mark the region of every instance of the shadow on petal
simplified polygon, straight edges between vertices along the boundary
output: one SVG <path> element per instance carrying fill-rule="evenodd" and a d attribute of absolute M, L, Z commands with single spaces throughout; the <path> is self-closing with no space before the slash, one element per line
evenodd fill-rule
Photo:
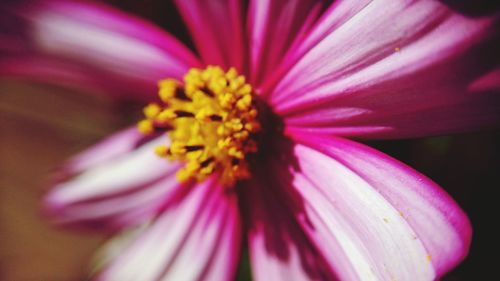
<path fill-rule="evenodd" d="M 476 17 L 491 15 L 499 11 L 500 11 L 500 2 L 496 1 L 482 0 L 441 0 L 442 3 L 446 5 L 450 8 L 457 12 L 461 13 L 467 16 Z"/>

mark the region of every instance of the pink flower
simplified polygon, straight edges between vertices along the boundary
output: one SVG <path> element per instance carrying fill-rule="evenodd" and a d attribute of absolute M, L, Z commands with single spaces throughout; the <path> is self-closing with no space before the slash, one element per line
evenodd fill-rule
<path fill-rule="evenodd" d="M 190 68 L 215 65 L 227 70 L 233 66 L 248 79 L 258 97 L 270 107 L 280 120 L 260 118 L 264 130 L 250 178 L 228 187 L 219 182 L 216 171 L 201 182 L 179 183 L 174 174 L 183 164 L 166 161 L 152 153 L 155 146 L 166 142 L 166 137 L 146 137 L 133 128 L 125 129 L 72 159 L 64 169 L 72 177 L 57 183 L 45 200 L 46 207 L 58 223 L 118 231 L 140 226 L 119 244 L 120 252 L 96 277 L 101 280 L 233 280 L 243 242 L 247 241 L 254 280 L 436 280 L 456 265 L 467 255 L 472 229 L 466 216 L 449 196 L 429 179 L 394 159 L 348 138 L 364 140 L 415 137 L 453 133 L 495 127 L 500 124 L 500 68 L 497 54 L 500 40 L 499 17 L 467 17 L 436 1 L 377 0 L 371 1 L 336 1 L 325 8 L 320 0 L 249 1 L 248 7 L 239 0 L 200 1 L 178 0 L 176 4 L 192 35 L 199 58 L 170 35 L 148 23 L 99 4 L 53 1 L 8 8 L 12 20 L 22 23 L 23 30 L 3 34 L 0 40 L 0 74 L 11 76 L 22 76 L 102 92 L 144 103 L 153 100 L 158 81 L 167 77 L 181 80 Z"/>

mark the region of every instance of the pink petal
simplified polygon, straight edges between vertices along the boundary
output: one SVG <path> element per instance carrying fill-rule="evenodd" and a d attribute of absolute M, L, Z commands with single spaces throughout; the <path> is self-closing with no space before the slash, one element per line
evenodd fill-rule
<path fill-rule="evenodd" d="M 4 57 L 0 57 L 0 74 L 3 78 L 29 80 L 44 83 L 50 83 L 68 88 L 95 94 L 112 94 L 118 96 L 125 94 L 121 85 L 108 83 L 111 78 L 108 73 L 91 69 L 87 67 L 63 60 L 59 60 L 42 55 L 18 54 L 20 55 L 8 55 Z"/>
<path fill-rule="evenodd" d="M 452 199 L 432 181 L 401 163 L 385 155 L 360 144 L 337 138 L 321 139 L 312 137 L 299 140 L 307 145 L 297 145 L 294 149 L 299 168 L 288 172 L 293 174 L 292 192 L 300 194 L 305 214 L 296 215 L 304 230 L 335 270 L 341 280 L 435 280 L 458 264 L 467 254 L 471 236 L 471 227 L 466 216 Z M 286 173 L 281 163 L 275 162 L 275 170 L 282 174 Z"/>
<path fill-rule="evenodd" d="M 255 175 L 254 180 L 242 187 L 244 204 L 242 208 L 247 211 L 248 237 L 251 264 L 254 280 L 275 280 L 279 281 L 320 280 L 330 281 L 337 280 L 316 247 L 310 243 L 308 239 L 293 218 L 293 209 L 289 209 L 286 203 L 289 199 L 282 196 L 275 187 L 280 184 L 275 175 L 263 169 Z"/>
<path fill-rule="evenodd" d="M 213 180 L 209 180 L 185 190 L 185 195 L 180 196 L 170 203 L 164 213 L 160 216 L 132 243 L 126 247 L 113 263 L 98 276 L 97 280 L 118 280 L 122 281 L 133 280 L 169 280 L 184 281 L 199 280 L 230 281 L 234 276 L 238 259 L 240 239 L 239 221 L 236 198 L 233 194 L 216 185 Z"/>
<path fill-rule="evenodd" d="M 242 4 L 240 0 L 213 0 L 209 1 L 199 0 L 176 0 L 175 2 L 190 31 L 198 51 L 205 64 L 211 64 L 220 66 L 224 68 L 235 67 L 243 74 L 246 54 L 245 50 L 243 32 L 243 15 Z"/>
<path fill-rule="evenodd" d="M 139 132 L 136 126 L 133 126 L 122 130 L 107 137 L 91 147 L 74 156 L 64 165 L 64 169 L 71 174 L 79 173 L 86 169 L 117 157 L 123 157 L 123 155 L 128 153 L 140 146 L 141 142 L 145 141 L 145 136 Z"/>
<path fill-rule="evenodd" d="M 131 131 L 126 131 L 105 141 L 88 151 L 75 158 L 70 164 L 69 169 L 70 173 L 79 173 L 75 176 L 57 183 L 46 197 L 44 204 L 48 213 L 56 223 L 79 226 L 118 227 L 133 225 L 154 216 L 179 185 L 174 175 L 178 166 L 158 157 L 154 153 L 154 147 L 159 143 L 165 143 L 164 136 L 158 139 L 131 151 L 129 138 Z"/>
<path fill-rule="evenodd" d="M 197 59 L 178 41 L 167 33 L 148 23 L 134 17 L 101 4 L 94 4 L 90 2 L 45 1 L 16 6 L 7 10 L 8 14 L 20 23 L 10 27 L 16 30 L 17 37 L 12 40 L 23 47 L 7 52 L 9 58 L 15 55 L 23 66 L 37 67 L 36 63 L 31 65 L 29 59 L 34 56 L 43 59 L 58 62 L 63 62 L 76 67 L 70 67 L 67 71 L 72 72 L 79 67 L 86 70 L 87 75 L 96 75 L 101 79 L 105 79 L 107 83 L 120 86 L 122 91 L 142 100 L 150 92 L 154 96 L 157 81 L 166 77 L 181 78 L 189 67 L 198 65 Z M 34 76 L 30 68 L 22 71 L 19 67 L 12 69 L 0 69 L 5 74 Z M 61 77 L 46 72 L 45 79 L 56 79 Z M 0 45 L 14 44 L 10 41 L 2 40 Z"/>
<path fill-rule="evenodd" d="M 250 55 L 250 78 L 253 85 L 259 85 L 265 77 L 269 76 L 273 73 L 285 54 L 287 50 L 294 41 L 298 39 L 298 35 L 307 31 L 312 23 L 317 17 L 320 10 L 320 2 L 309 0 L 304 1 L 296 0 L 289 1 L 285 0 L 278 0 L 276 1 L 250 1 L 248 13 L 248 20 Z"/>
<path fill-rule="evenodd" d="M 283 78 L 287 73 L 302 57 L 309 50 L 316 45 L 335 29 L 342 25 L 354 15 L 364 8 L 371 0 L 365 0 L 351 1 L 339 0 L 333 2 L 329 7 L 322 15 L 320 19 L 315 22 L 314 27 L 308 30 L 307 34 L 300 36 L 300 40 L 298 40 L 291 46 L 281 64 L 275 71 L 274 75 L 268 79 L 263 87 L 263 95 L 268 95 L 273 94 L 272 90 Z"/>
<path fill-rule="evenodd" d="M 500 125 L 500 94 L 497 86 L 487 90 L 474 88 L 473 85 L 493 71 L 498 71 L 499 60 L 496 51 L 500 46 L 500 33 L 497 27 L 499 18 L 470 18 L 454 13 L 438 1 L 376 1 L 353 7 L 349 1 L 340 2 L 325 14 L 333 20 L 324 19 L 313 29 L 310 36 L 297 50 L 300 58 L 273 91 L 271 99 L 276 111 L 285 117 L 291 131 L 314 132 L 378 138 L 409 137 L 458 132 Z"/>

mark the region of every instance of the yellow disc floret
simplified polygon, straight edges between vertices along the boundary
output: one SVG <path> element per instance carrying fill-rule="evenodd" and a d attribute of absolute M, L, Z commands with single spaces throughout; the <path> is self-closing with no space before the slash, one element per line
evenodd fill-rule
<path fill-rule="evenodd" d="M 166 79 L 159 82 L 159 96 L 162 104 L 152 103 L 144 108 L 145 119 L 138 123 L 138 129 L 145 134 L 151 134 L 157 131 L 166 130 L 171 141 L 170 146 L 158 146 L 155 151 L 157 155 L 170 159 L 184 162 L 185 166 L 178 171 L 177 178 L 181 181 L 195 179 L 199 181 L 216 172 L 220 173 L 220 182 L 225 185 L 232 185 L 238 180 L 248 178 L 250 174 L 247 155 L 257 151 L 256 134 L 260 129 L 252 88 L 245 80 L 244 76 L 238 74 L 233 67 L 226 72 L 219 67 L 209 66 L 205 69 L 190 69 L 184 78 L 183 82 L 172 79 Z"/>

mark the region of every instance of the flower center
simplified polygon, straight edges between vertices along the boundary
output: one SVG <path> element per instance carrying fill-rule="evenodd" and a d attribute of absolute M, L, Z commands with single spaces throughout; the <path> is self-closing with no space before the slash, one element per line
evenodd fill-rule
<path fill-rule="evenodd" d="M 145 134 L 152 134 L 156 132 L 166 131 L 171 142 L 170 146 L 161 145 L 157 147 L 155 151 L 159 156 L 186 163 L 177 173 L 177 179 L 182 182 L 192 179 L 201 181 L 211 174 L 219 172 L 221 183 L 228 186 L 239 180 L 248 178 L 250 174 L 247 156 L 257 151 L 256 133 L 260 132 L 260 124 L 257 118 L 258 112 L 252 94 L 252 86 L 245 82 L 245 77 L 238 74 L 236 70 L 232 68 L 225 72 L 219 67 L 209 66 L 205 69 L 191 68 L 184 77 L 183 83 L 173 79 L 166 79 L 159 82 L 159 96 L 162 103 L 151 103 L 144 108 L 145 119 L 138 123 L 139 131 Z"/>

